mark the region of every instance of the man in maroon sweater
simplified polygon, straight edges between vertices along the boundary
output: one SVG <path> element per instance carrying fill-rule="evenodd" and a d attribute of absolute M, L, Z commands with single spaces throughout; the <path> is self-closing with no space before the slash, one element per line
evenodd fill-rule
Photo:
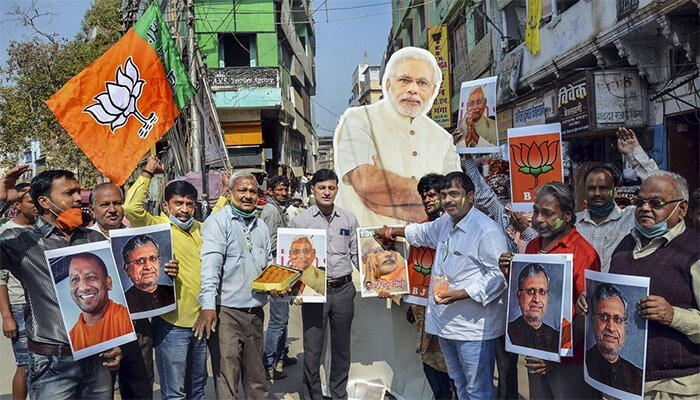
<path fill-rule="evenodd" d="M 696 231 L 687 229 L 683 220 L 688 210 L 689 193 L 686 180 L 675 172 L 655 171 L 642 184 L 635 205 L 635 229 L 625 237 L 612 255 L 610 273 L 650 277 L 650 295 L 641 299 L 637 307 L 641 316 L 649 321 L 648 327 L 645 384 L 645 397 L 657 399 L 696 399 L 700 397 L 700 309 L 700 238 Z M 577 309 L 588 313 L 588 305 L 583 295 L 577 303 Z"/>

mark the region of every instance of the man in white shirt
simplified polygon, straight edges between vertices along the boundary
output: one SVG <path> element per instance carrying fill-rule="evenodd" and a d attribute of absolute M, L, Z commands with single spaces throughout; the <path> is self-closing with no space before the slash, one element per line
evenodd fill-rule
<path fill-rule="evenodd" d="M 404 228 L 382 228 L 377 230 L 376 236 L 392 240 L 394 236 L 404 236 L 411 245 L 436 248 L 432 277 L 444 277 L 449 283 L 449 290 L 436 290 L 436 282 L 431 280 L 426 318 L 426 332 L 438 336 L 450 377 L 454 379 L 459 399 L 490 399 L 496 396 L 493 380 L 496 341 L 505 331 L 505 306 L 498 300 L 506 285 L 506 281 L 498 267 L 498 257 L 508 248 L 506 239 L 495 222 L 474 207 L 474 185 L 468 176 L 462 172 L 452 172 L 445 176 L 440 194 L 442 203 L 446 214 L 434 221 L 421 224 L 411 224 Z"/>
<path fill-rule="evenodd" d="M 484 114 L 487 107 L 487 99 L 485 95 L 483 86 L 476 86 L 468 96 L 466 112 L 458 125 L 456 138 L 458 142 L 465 141 L 459 144 L 468 147 L 492 147 L 498 145 L 497 132 L 497 127 L 494 119 Z"/>
<path fill-rule="evenodd" d="M 402 224 L 408 222 L 421 222 L 427 218 L 420 197 L 415 189 L 419 178 L 431 172 L 443 174 L 460 169 L 458 157 L 450 134 L 429 118 L 426 113 L 433 103 L 442 81 L 442 75 L 434 56 L 426 50 L 413 47 L 406 47 L 394 53 L 388 62 L 383 80 L 383 99 L 372 105 L 348 108 L 341 118 L 334 135 L 335 170 L 340 179 L 337 203 L 355 215 L 362 226 Z"/>

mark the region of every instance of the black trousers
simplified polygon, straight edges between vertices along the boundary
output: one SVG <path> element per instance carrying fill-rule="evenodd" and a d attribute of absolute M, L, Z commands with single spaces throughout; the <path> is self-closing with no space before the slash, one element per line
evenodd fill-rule
<path fill-rule="evenodd" d="M 330 322 L 330 334 L 331 364 L 329 376 L 330 391 L 332 399 L 347 399 L 347 386 L 351 356 L 350 350 L 351 336 L 351 326 L 354 315 L 354 299 L 356 292 L 353 282 L 349 282 L 339 288 L 327 288 L 326 304 L 314 304 L 308 303 L 302 304 L 302 309 L 304 356 L 303 383 L 301 397 L 303 400 L 323 399 L 320 376 L 320 363 L 324 348 L 324 341 L 326 334 L 326 327 Z"/>
<path fill-rule="evenodd" d="M 150 320 L 146 318 L 133 321 L 138 340 L 120 346 L 122 351 L 122 359 L 118 371 L 118 375 L 121 398 L 125 400 L 150 399 L 153 397 L 153 382 L 154 378 L 153 359 L 153 334 Z"/>

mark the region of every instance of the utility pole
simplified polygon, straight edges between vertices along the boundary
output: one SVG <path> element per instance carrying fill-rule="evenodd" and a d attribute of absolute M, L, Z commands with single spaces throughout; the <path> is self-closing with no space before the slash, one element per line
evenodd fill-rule
<path fill-rule="evenodd" d="M 195 103 L 195 99 L 190 100 L 190 132 L 191 154 L 192 170 L 196 172 L 202 171 L 201 130 L 200 116 Z M 194 31 L 194 7 L 193 0 L 187 0 L 186 7 L 188 26 L 188 46 L 189 74 L 192 84 L 195 85 L 198 81 L 197 64 L 195 61 L 196 55 Z"/>

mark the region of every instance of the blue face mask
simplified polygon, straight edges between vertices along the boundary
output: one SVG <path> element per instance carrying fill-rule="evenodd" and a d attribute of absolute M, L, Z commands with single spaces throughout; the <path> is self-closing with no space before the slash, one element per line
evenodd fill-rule
<path fill-rule="evenodd" d="M 660 237 L 667 233 L 669 230 L 667 221 L 675 212 L 678 207 L 679 203 L 677 203 L 676 206 L 666 219 L 653 225 L 649 227 L 645 227 L 641 225 L 635 217 L 635 226 L 639 233 L 648 239 L 652 239 Z"/>
<path fill-rule="evenodd" d="M 184 231 L 188 231 L 193 224 L 194 222 L 194 218 L 190 218 L 187 222 L 183 222 L 176 218 L 172 215 L 169 215 L 169 218 L 172 223 L 177 226 L 182 230 Z"/>

